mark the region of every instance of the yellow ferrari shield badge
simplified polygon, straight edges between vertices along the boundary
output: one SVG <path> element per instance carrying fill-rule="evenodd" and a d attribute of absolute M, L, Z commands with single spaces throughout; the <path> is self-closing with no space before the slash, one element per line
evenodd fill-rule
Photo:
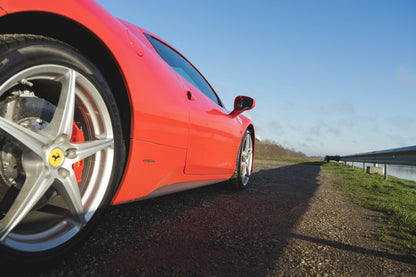
<path fill-rule="evenodd" d="M 60 165 L 62 163 L 63 159 L 63 151 L 59 148 L 55 148 L 50 152 L 49 157 L 49 162 L 51 166 L 56 167 Z"/>

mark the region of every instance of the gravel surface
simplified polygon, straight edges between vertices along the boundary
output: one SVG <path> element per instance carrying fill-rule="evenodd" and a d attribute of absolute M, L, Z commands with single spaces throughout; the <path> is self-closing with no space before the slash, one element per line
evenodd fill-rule
<path fill-rule="evenodd" d="M 241 192 L 229 191 L 217 185 L 134 203 L 110 207 L 92 235 L 76 252 L 60 262 L 38 272 L 32 272 L 29 276 L 416 276 L 416 261 L 409 261 L 399 253 L 389 253 L 383 243 L 370 238 L 382 224 L 369 219 L 379 215 L 350 203 L 332 184 L 332 175 L 318 166 L 302 165 L 271 161 L 255 161 L 255 170 L 248 188 Z"/>

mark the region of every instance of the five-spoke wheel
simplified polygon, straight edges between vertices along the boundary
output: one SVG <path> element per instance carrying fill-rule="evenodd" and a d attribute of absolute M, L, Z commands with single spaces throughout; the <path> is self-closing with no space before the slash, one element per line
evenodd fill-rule
<path fill-rule="evenodd" d="M 253 143 L 252 138 L 249 131 L 247 131 L 247 132 L 243 139 L 240 158 L 240 167 L 239 172 L 241 180 L 241 185 L 245 187 L 248 183 L 252 168 L 253 156 Z"/>
<path fill-rule="evenodd" d="M 232 188 L 240 190 L 246 188 L 252 171 L 253 163 L 253 151 L 254 147 L 253 143 L 253 139 L 250 131 L 246 130 L 241 143 L 237 157 L 236 165 L 236 169 L 233 175 L 227 183 Z"/>
<path fill-rule="evenodd" d="M 13 254 L 34 253 L 38 256 L 49 251 L 68 248 L 93 218 L 109 202 L 117 184 L 115 176 L 115 159 L 120 157 L 121 131 L 119 115 L 112 102 L 113 98 L 107 84 L 96 68 L 73 49 L 61 43 L 40 37 L 19 37 L 9 38 L 4 38 L 10 49 L 0 54 L 0 64 L 3 60 L 2 72 L 10 72 L 9 76 L 2 75 L 0 88 L 0 246 Z M 17 50 L 24 54 L 15 60 Z"/>

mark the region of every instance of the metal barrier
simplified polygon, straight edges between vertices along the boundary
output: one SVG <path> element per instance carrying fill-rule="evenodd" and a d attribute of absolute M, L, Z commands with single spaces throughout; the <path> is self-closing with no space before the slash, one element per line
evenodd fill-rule
<path fill-rule="evenodd" d="M 331 160 L 337 161 L 352 162 L 352 166 L 354 162 L 359 162 L 363 163 L 363 170 L 365 170 L 365 164 L 368 163 L 380 164 L 384 164 L 384 176 L 387 181 L 388 164 L 407 165 L 416 166 L 416 146 L 410 146 L 408 147 L 398 148 L 386 150 L 370 152 L 352 155 L 344 156 L 326 156 L 325 159 L 328 163 Z"/>

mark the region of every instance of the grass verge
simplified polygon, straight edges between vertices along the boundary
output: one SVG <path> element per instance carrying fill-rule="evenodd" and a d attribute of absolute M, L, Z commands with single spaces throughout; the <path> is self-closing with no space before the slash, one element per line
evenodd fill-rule
<path fill-rule="evenodd" d="M 358 168 L 347 167 L 341 164 L 333 163 L 327 163 L 322 166 L 336 173 L 336 186 L 346 193 L 351 200 L 366 208 L 382 212 L 385 216 L 382 220 L 387 222 L 386 227 L 380 230 L 376 239 L 386 242 L 393 249 L 406 253 L 407 256 L 416 258 L 416 182 L 401 179 L 391 176 L 386 182 L 383 176 L 379 175 L 371 175 Z"/>

